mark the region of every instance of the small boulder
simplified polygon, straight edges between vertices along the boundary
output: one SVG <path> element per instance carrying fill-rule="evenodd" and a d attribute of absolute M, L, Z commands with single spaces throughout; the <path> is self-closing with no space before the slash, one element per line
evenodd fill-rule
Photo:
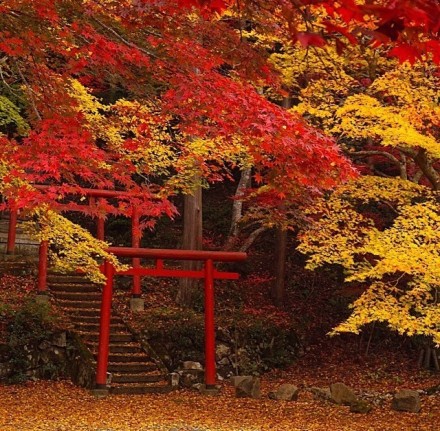
<path fill-rule="evenodd" d="M 184 361 L 182 365 L 182 369 L 185 370 L 203 370 L 203 367 L 200 362 L 190 361 Z"/>
<path fill-rule="evenodd" d="M 352 390 L 352 389 L 347 386 L 343 383 L 335 383 L 331 385 L 330 384 L 331 400 L 335 403 L 341 405 L 350 405 L 358 399 Z"/>
<path fill-rule="evenodd" d="M 174 388 L 178 387 L 179 385 L 180 380 L 180 376 L 179 374 L 174 372 L 169 374 L 169 379 L 170 385 Z"/>
<path fill-rule="evenodd" d="M 179 371 L 179 384 L 184 387 L 189 388 L 193 387 L 194 384 L 198 383 L 202 383 L 204 379 L 204 372 L 201 370 L 188 369 L 190 370 L 187 370 Z"/>
<path fill-rule="evenodd" d="M 247 379 L 252 378 L 252 376 L 246 375 L 242 376 L 234 376 L 230 377 L 230 381 L 234 387 L 237 387 L 243 380 Z"/>
<path fill-rule="evenodd" d="M 241 398 L 256 398 L 256 399 L 260 398 L 261 393 L 260 392 L 260 380 L 258 377 L 254 377 L 250 376 L 250 377 L 245 378 L 237 384 L 236 389 L 236 397 Z"/>
<path fill-rule="evenodd" d="M 282 384 L 277 390 L 277 391 L 269 393 L 269 397 L 270 399 L 279 400 L 290 401 L 294 401 L 298 399 L 299 389 L 297 386 L 290 384 Z"/>
<path fill-rule="evenodd" d="M 331 393 L 330 388 L 323 388 L 315 387 L 311 387 L 310 390 L 314 397 L 314 399 L 327 401 L 331 400 Z"/>
<path fill-rule="evenodd" d="M 421 405 L 420 396 L 418 392 L 413 390 L 402 390 L 394 395 L 391 406 L 393 410 L 400 411 L 410 412 L 414 413 L 418 413 L 421 409 Z"/>
<path fill-rule="evenodd" d="M 230 359 L 229 361 L 228 357 L 224 357 L 218 361 L 218 365 L 222 366 L 226 366 L 230 365 Z"/>
<path fill-rule="evenodd" d="M 372 406 L 366 401 L 365 400 L 357 399 L 350 404 L 350 412 L 355 413 L 359 413 L 364 414 L 368 413 L 372 410 Z"/>
<path fill-rule="evenodd" d="M 231 354 L 231 350 L 230 347 L 224 344 L 220 344 L 216 346 L 216 359 L 217 361 L 221 361 L 223 359 L 227 359 L 227 357 Z M 228 362 L 229 364 L 229 359 Z"/>
<path fill-rule="evenodd" d="M 440 393 L 440 383 L 439 385 L 433 386 L 426 389 L 425 391 L 427 395 L 433 395 L 437 393 Z"/>

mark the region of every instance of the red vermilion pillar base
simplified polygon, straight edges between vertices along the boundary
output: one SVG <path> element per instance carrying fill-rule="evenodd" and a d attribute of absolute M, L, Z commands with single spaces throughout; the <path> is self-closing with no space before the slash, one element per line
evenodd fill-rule
<path fill-rule="evenodd" d="M 106 282 L 103 288 L 102 297 L 100 317 L 100 327 L 98 351 L 96 381 L 96 389 L 105 389 L 107 386 L 107 375 L 109 351 L 110 329 L 111 309 L 113 285 L 114 268 L 107 260 L 104 265 L 104 273 L 106 276 Z"/>
<path fill-rule="evenodd" d="M 216 380 L 215 347 L 214 307 L 214 267 L 213 260 L 209 259 L 205 263 L 205 380 L 206 388 L 214 388 Z"/>

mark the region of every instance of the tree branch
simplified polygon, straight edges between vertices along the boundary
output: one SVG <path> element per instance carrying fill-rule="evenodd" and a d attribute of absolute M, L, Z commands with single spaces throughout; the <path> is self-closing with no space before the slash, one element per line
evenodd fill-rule
<path fill-rule="evenodd" d="M 261 234 L 267 229 L 266 227 L 262 226 L 251 233 L 243 244 L 240 248 L 239 251 L 244 252 L 248 250 L 258 237 Z"/>
<path fill-rule="evenodd" d="M 154 53 L 143 48 L 126 39 L 115 30 L 112 28 L 108 26 L 95 17 L 91 18 L 103 28 L 110 32 L 111 33 L 119 39 L 122 43 L 131 48 L 133 48 L 137 49 L 143 53 L 156 59 L 160 58 L 155 54 Z"/>

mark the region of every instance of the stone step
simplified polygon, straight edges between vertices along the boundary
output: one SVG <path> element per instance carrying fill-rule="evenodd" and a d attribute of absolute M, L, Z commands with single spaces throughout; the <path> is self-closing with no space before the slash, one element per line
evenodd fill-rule
<path fill-rule="evenodd" d="M 39 246 L 40 242 L 32 238 L 20 229 L 16 229 L 15 243 L 18 244 L 25 244 L 23 243 Z M 0 229 L 0 240 L 3 244 L 3 242 L 7 242 L 8 234 L 8 230 L 6 229 L 1 230 L 1 227 Z"/>
<path fill-rule="evenodd" d="M 100 314 L 90 316 L 86 315 L 82 315 L 70 314 L 70 319 L 74 324 L 78 323 L 79 324 L 83 323 L 94 324 L 98 324 L 99 326 L 100 320 Z M 123 321 L 122 320 L 119 316 L 112 316 L 110 322 L 111 326 L 112 325 L 120 324 L 123 325 Z"/>
<path fill-rule="evenodd" d="M 61 308 L 70 309 L 84 309 L 95 310 L 95 308 L 99 312 L 101 305 L 101 301 L 96 300 L 90 301 L 81 301 L 65 300 L 57 299 L 57 303 Z"/>
<path fill-rule="evenodd" d="M 26 260 L 23 260 L 21 256 L 17 256 L 9 255 L 10 259 L 6 260 L 0 261 L 0 268 L 2 269 L 15 268 L 34 269 L 36 267 L 35 266 L 34 262 L 30 262 Z"/>
<path fill-rule="evenodd" d="M 115 383 L 154 383 L 158 382 L 167 381 L 167 377 L 163 374 L 120 374 L 112 373 L 112 384 Z"/>
<path fill-rule="evenodd" d="M 129 353 L 136 354 L 145 353 L 138 343 L 134 342 L 121 343 L 117 342 L 110 342 L 109 347 L 110 353 L 126 353 L 131 354 Z M 98 350 L 98 343 L 92 342 L 86 342 L 87 345 L 90 351 L 96 353 Z"/>
<path fill-rule="evenodd" d="M 100 315 L 100 309 L 94 309 L 74 308 L 65 308 L 62 310 L 72 318 L 73 316 L 81 318 L 82 317 L 93 317 L 99 319 Z"/>
<path fill-rule="evenodd" d="M 130 342 L 134 341 L 133 336 L 131 333 L 111 333 L 110 336 L 110 343 L 113 342 Z M 79 331 L 77 331 L 80 336 L 87 340 L 96 342 L 99 338 L 99 333 L 97 332 Z"/>
<path fill-rule="evenodd" d="M 109 362 L 108 367 L 108 371 L 112 373 L 119 374 L 125 373 L 130 374 L 139 373 L 143 373 L 143 374 L 152 372 L 157 371 L 157 365 L 152 362 L 125 363 L 125 362 L 121 363 L 117 362 Z"/>
<path fill-rule="evenodd" d="M 98 321 L 98 323 L 78 322 L 74 322 L 74 325 L 76 329 L 80 331 L 93 332 L 99 332 L 100 325 Z M 126 328 L 126 326 L 122 324 L 118 323 L 110 323 L 110 331 L 113 332 L 123 332 Z"/>
<path fill-rule="evenodd" d="M 93 285 L 95 283 L 93 283 L 83 275 L 79 274 L 78 275 L 53 273 L 49 273 L 47 279 L 48 283 L 50 284 L 54 283 L 55 284 L 89 284 Z"/>
<path fill-rule="evenodd" d="M 96 285 L 89 283 L 90 284 L 82 283 L 61 283 L 50 282 L 48 285 L 50 290 L 54 292 L 75 293 L 101 293 L 101 286 Z"/>
<path fill-rule="evenodd" d="M 20 253 L 20 249 L 13 254 L 6 254 L 6 244 L 0 244 L 0 252 L 3 254 L 0 254 L 0 261 L 3 265 L 7 262 L 13 262 L 26 263 L 35 268 L 38 263 L 38 257 L 33 254 L 27 253 Z"/>
<path fill-rule="evenodd" d="M 96 291 L 90 292 L 81 292 L 73 291 L 69 292 L 63 291 L 53 291 L 53 294 L 56 299 L 61 301 L 65 300 L 74 301 L 93 301 L 91 302 L 101 301 L 102 296 L 101 292 Z"/>
<path fill-rule="evenodd" d="M 142 352 L 142 353 L 135 354 L 129 353 L 114 353 L 110 352 L 108 360 L 110 361 L 108 362 L 119 363 L 124 363 L 128 364 L 137 363 L 149 362 L 151 359 L 147 354 Z"/>
<path fill-rule="evenodd" d="M 159 386 L 132 385 L 134 386 L 119 386 L 110 388 L 110 393 L 116 395 L 120 394 L 121 395 L 125 394 L 126 395 L 135 395 L 159 393 L 163 394 L 171 392 L 173 388 L 169 385 Z"/>

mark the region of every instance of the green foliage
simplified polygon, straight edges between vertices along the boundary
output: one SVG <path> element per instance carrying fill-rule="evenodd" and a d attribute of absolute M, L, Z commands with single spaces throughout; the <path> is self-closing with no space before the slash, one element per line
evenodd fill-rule
<path fill-rule="evenodd" d="M 201 360 L 203 348 L 204 332 L 204 324 L 203 315 L 195 312 L 190 309 L 173 309 L 164 307 L 159 309 L 152 310 L 144 314 L 141 323 L 142 332 L 146 335 L 150 343 L 169 369 L 175 369 L 181 361 L 190 360 Z"/>
<path fill-rule="evenodd" d="M 26 135 L 29 130 L 29 126 L 20 114 L 19 109 L 16 105 L 7 98 L 1 95 L 0 96 L 0 133 L 8 134 L 12 131 L 14 131 L 20 135 Z"/>
<path fill-rule="evenodd" d="M 46 340 L 50 339 L 55 330 L 61 326 L 61 322 L 60 318 L 52 309 L 49 304 L 38 303 L 34 300 L 27 300 L 20 309 L 13 310 L 5 306 L 4 310 L 8 310 L 8 316 L 5 316 L 8 321 L 7 328 L 7 338 L 6 342 L 10 352 L 10 363 L 12 367 L 12 374 L 9 378 L 10 383 L 16 383 L 24 381 L 27 379 L 26 371 L 33 366 L 32 361 L 32 352 L 36 351 L 41 344 Z M 58 375 L 57 365 L 49 362 L 39 371 L 44 375 Z"/>
<path fill-rule="evenodd" d="M 258 373 L 289 365 L 297 356 L 299 344 L 299 339 L 294 327 L 281 327 L 267 319 L 257 318 L 243 313 L 236 315 L 231 328 L 233 332 L 235 346 L 238 356 L 237 360 L 240 373 L 247 374 Z"/>
<path fill-rule="evenodd" d="M 299 342 L 298 337 L 294 329 L 281 327 L 266 319 L 253 316 L 240 312 L 230 315 L 219 315 L 217 319 L 217 343 L 227 344 L 231 349 L 231 356 L 236 364 L 231 364 L 231 371 L 243 373 L 257 373 L 266 371 L 273 368 L 286 366 L 296 358 Z M 145 313 L 142 319 L 141 328 L 150 343 L 169 369 L 175 369 L 182 361 L 189 360 L 204 361 L 204 315 L 189 309 L 178 309 L 162 308 Z"/>

